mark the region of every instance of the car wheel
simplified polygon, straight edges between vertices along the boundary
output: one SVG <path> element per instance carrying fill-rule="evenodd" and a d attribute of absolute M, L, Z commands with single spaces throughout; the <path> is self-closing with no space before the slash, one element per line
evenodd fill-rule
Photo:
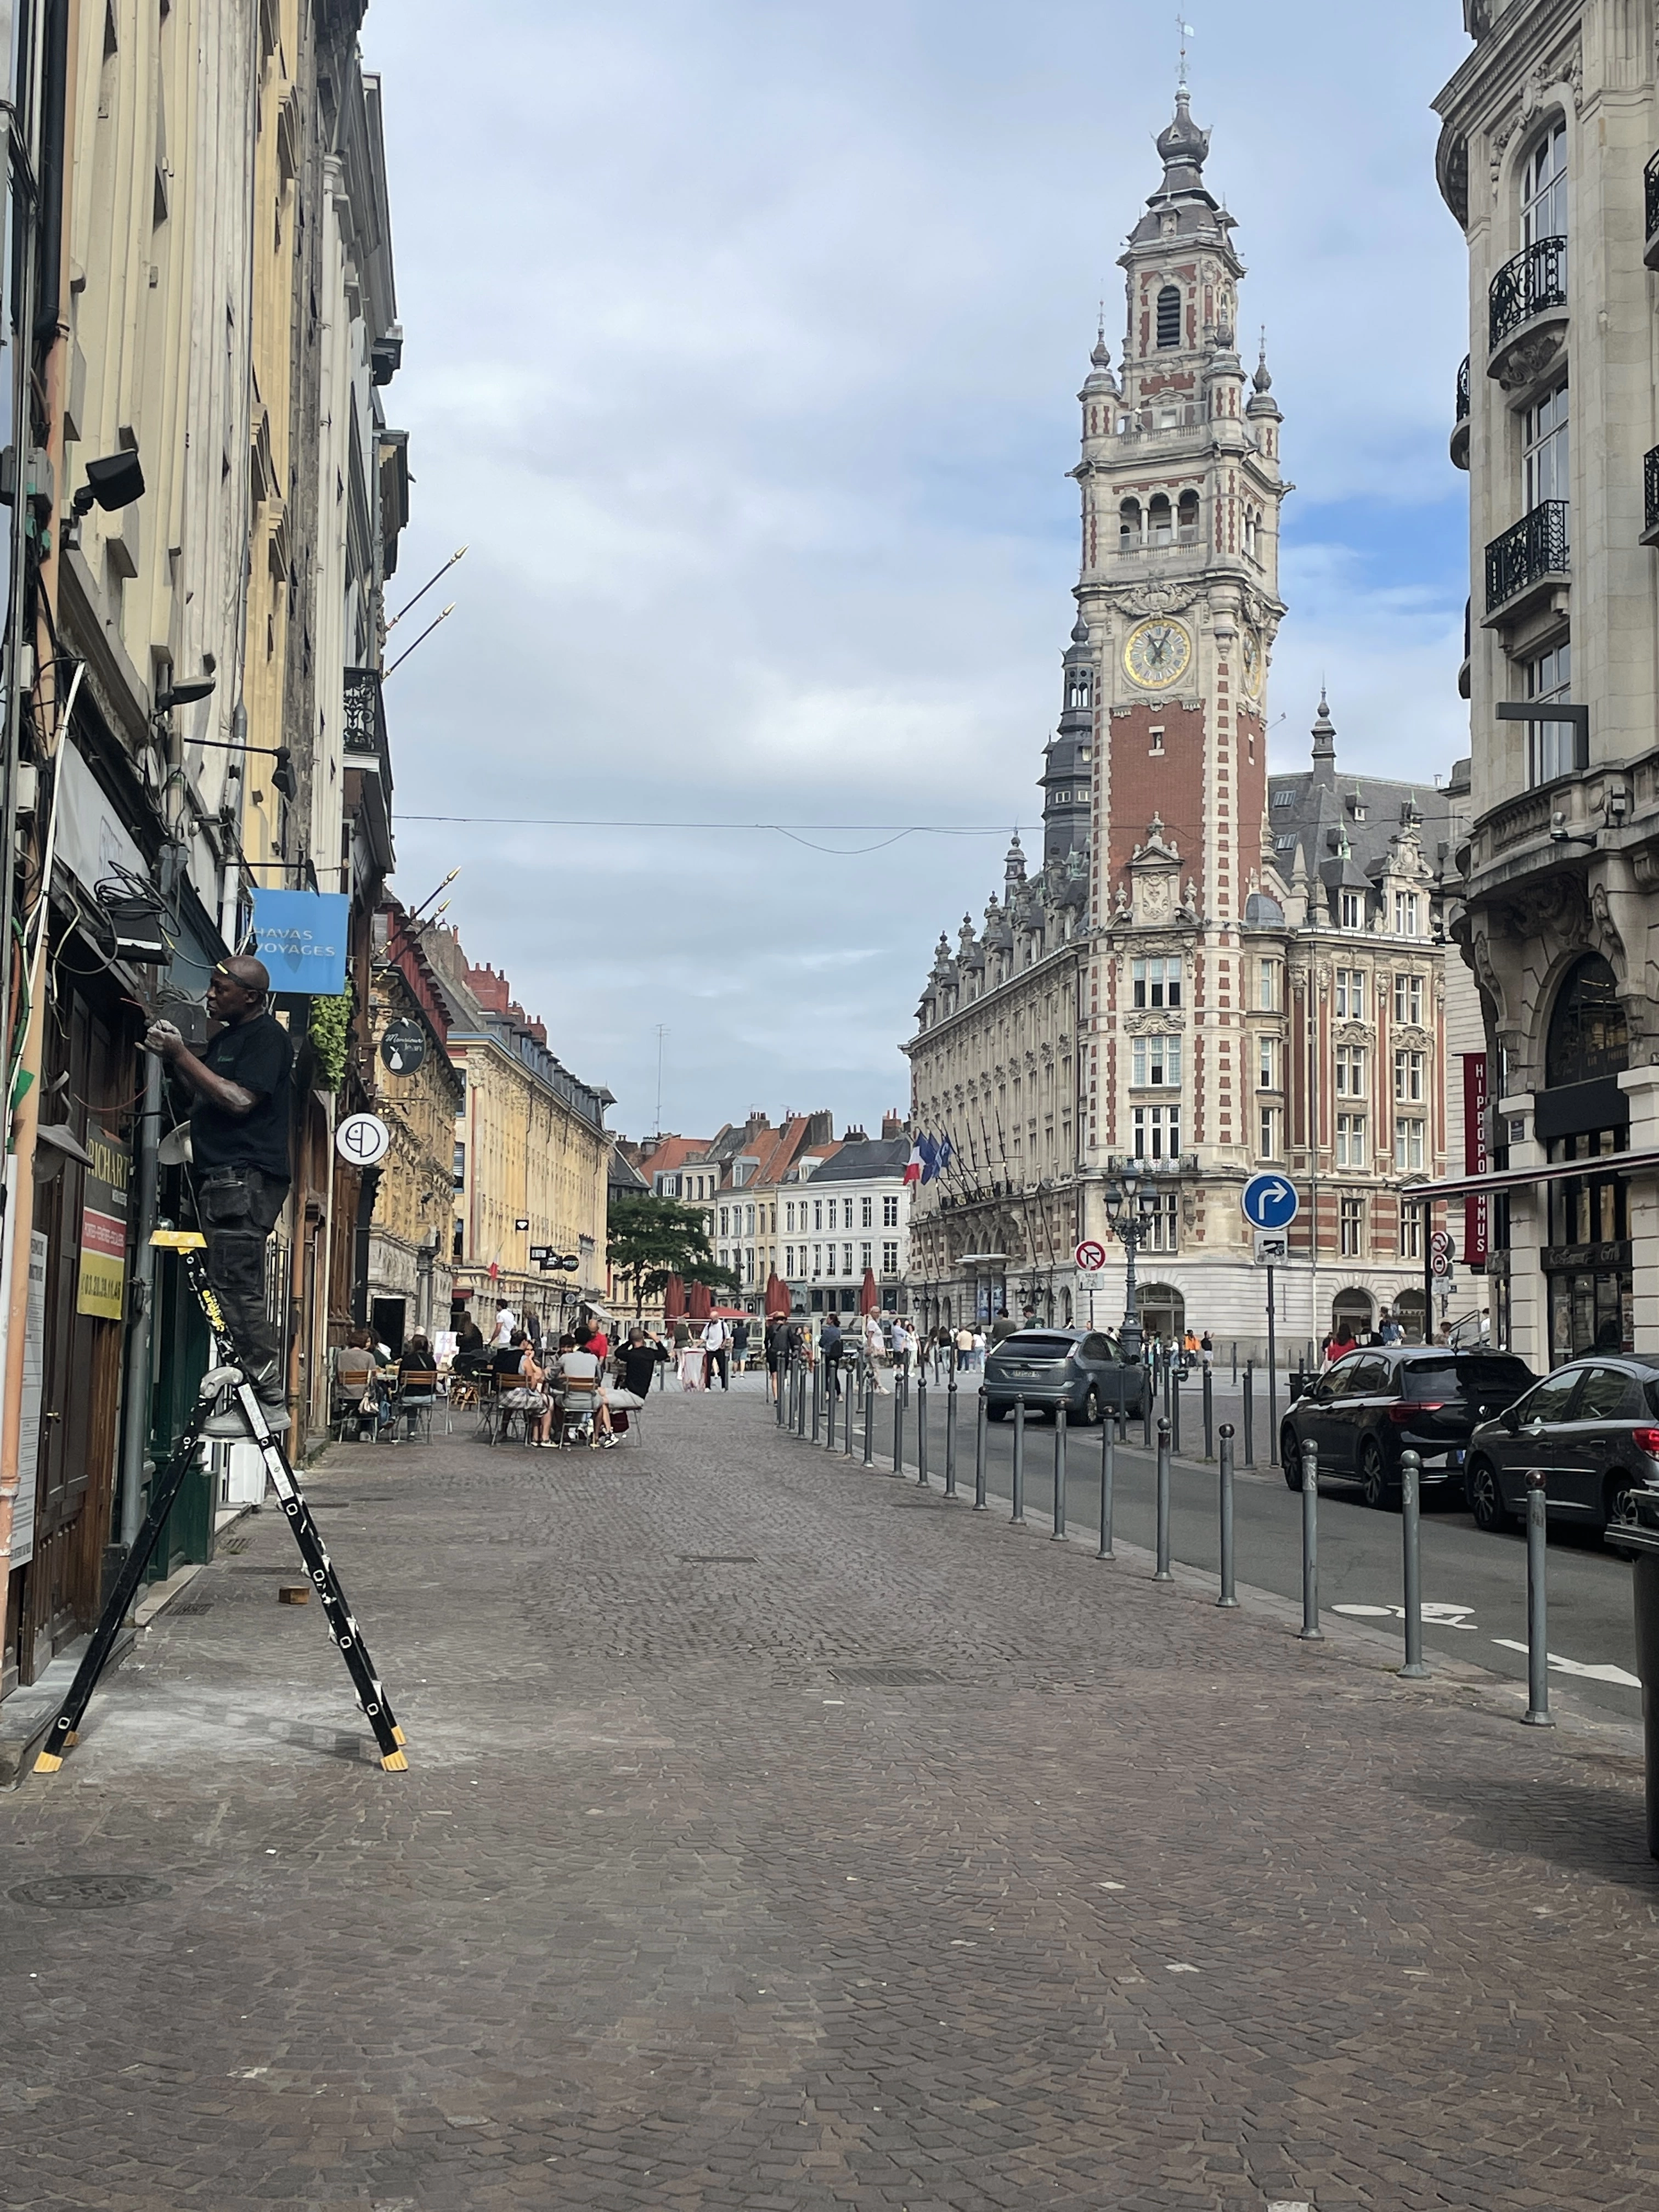
<path fill-rule="evenodd" d="M 1304 1480 L 1300 1441 L 1293 1426 L 1287 1423 L 1281 1431 L 1279 1451 L 1281 1467 L 1289 1489 L 1298 1492 L 1304 1487 Z"/>
<path fill-rule="evenodd" d="M 1359 1466 L 1359 1480 L 1362 1496 L 1367 1506 L 1379 1510 L 1386 1509 L 1389 1498 L 1389 1487 L 1382 1451 L 1376 1440 L 1373 1437 L 1364 1440 L 1361 1449 Z"/>
<path fill-rule="evenodd" d="M 1010 1410 L 1008 1403 L 987 1401 L 988 1419 L 994 1422 L 1001 1422 L 1006 1419 Z"/>
<path fill-rule="evenodd" d="M 1488 1533 L 1502 1533 L 1509 1525 L 1510 1517 L 1492 1463 L 1481 1459 L 1471 1463 L 1466 1474 L 1465 1484 L 1469 1511 L 1478 1528 Z"/>
<path fill-rule="evenodd" d="M 1084 1425 L 1091 1426 L 1099 1425 L 1102 1417 L 1101 1402 L 1096 1388 L 1091 1383 L 1087 1391 L 1081 1408 L 1080 1418 Z"/>

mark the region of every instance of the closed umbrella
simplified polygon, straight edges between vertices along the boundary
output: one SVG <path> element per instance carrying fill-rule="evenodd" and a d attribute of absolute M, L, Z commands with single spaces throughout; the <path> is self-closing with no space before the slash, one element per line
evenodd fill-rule
<path fill-rule="evenodd" d="M 690 1291 L 689 1317 L 694 1321 L 706 1322 L 711 1317 L 713 1308 L 711 1293 L 708 1285 L 702 1282 L 694 1282 Z"/>
<path fill-rule="evenodd" d="M 773 1270 L 769 1275 L 764 1294 L 764 1312 L 768 1320 L 787 1316 L 791 1309 L 791 1297 L 788 1286 Z"/>
<path fill-rule="evenodd" d="M 664 1319 L 668 1322 L 677 1321 L 684 1317 L 686 1313 L 686 1302 L 684 1287 L 682 1279 L 676 1274 L 668 1279 L 664 1297 Z"/>
<path fill-rule="evenodd" d="M 878 1291 L 872 1269 L 866 1268 L 864 1273 L 860 1296 L 860 1310 L 861 1314 L 867 1315 L 877 1310 L 878 1304 Z"/>

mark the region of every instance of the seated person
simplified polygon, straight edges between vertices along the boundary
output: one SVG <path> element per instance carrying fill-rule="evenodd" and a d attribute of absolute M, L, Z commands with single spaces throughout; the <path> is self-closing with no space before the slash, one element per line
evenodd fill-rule
<path fill-rule="evenodd" d="M 662 1342 L 648 1338 L 643 1328 L 636 1325 L 630 1331 L 629 1340 L 617 1355 L 617 1368 L 623 1388 L 642 1399 L 648 1395 L 656 1371 L 671 1356 Z"/>
<path fill-rule="evenodd" d="M 599 1389 L 602 1363 L 589 1346 L 578 1347 L 574 1336 L 565 1336 L 560 1341 L 560 1375 L 566 1389 L 566 1417 L 580 1407 L 580 1399 L 590 1393 L 570 1394 L 569 1385 L 589 1383 L 603 1449 L 614 1448 L 617 1440 L 612 1431 L 610 1413 Z"/>
<path fill-rule="evenodd" d="M 422 1334 L 416 1334 L 408 1340 L 398 1362 L 399 1404 L 404 1408 L 409 1435 L 415 1435 L 419 1409 L 436 1401 L 437 1361 L 428 1340 Z"/>
<path fill-rule="evenodd" d="M 357 1410 L 362 1423 L 378 1418 L 378 1361 L 370 1331 L 360 1327 L 350 1329 L 344 1343 L 335 1352 L 335 1387 L 337 1413 Z M 361 1413 L 362 1402 L 371 1395 L 377 1400 L 374 1413 Z"/>
<path fill-rule="evenodd" d="M 469 1316 L 458 1332 L 453 1364 L 456 1370 L 463 1374 L 476 1374 L 486 1365 L 486 1348 L 483 1334 L 477 1323 Z"/>
<path fill-rule="evenodd" d="M 545 1378 L 522 1328 L 513 1329 L 507 1344 L 494 1352 L 492 1364 L 497 1378 L 498 1406 L 505 1412 L 521 1412 L 526 1414 L 527 1432 L 532 1428 L 544 1432 L 549 1422 L 549 1401 L 543 1386 Z"/>

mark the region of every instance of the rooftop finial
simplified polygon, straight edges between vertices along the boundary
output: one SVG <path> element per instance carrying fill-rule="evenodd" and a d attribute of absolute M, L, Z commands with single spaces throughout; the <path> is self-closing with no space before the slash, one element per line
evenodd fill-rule
<path fill-rule="evenodd" d="M 1194 27 L 1184 21 L 1184 9 L 1177 12 L 1177 25 L 1179 41 L 1179 57 L 1176 93 L 1178 100 L 1186 99 L 1189 94 L 1188 70 L 1187 40 L 1195 35 Z"/>

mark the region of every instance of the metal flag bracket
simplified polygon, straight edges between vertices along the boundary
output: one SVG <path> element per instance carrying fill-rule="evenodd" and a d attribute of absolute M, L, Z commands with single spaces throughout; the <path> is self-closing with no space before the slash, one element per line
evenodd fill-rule
<path fill-rule="evenodd" d="M 67 1695 L 33 1763 L 35 1773 L 53 1774 L 77 1739 L 79 1726 L 188 1470 L 194 1462 L 206 1421 L 227 1395 L 242 1415 L 249 1439 L 258 1450 L 321 1606 L 331 1639 L 338 1647 L 387 1772 L 407 1771 L 404 1734 L 397 1723 L 294 1470 L 269 1426 L 262 1404 L 234 1353 L 222 1310 L 205 1273 L 205 1239 L 197 1231 L 163 1229 L 154 1233 L 153 1246 L 178 1252 L 216 1340 L 214 1362 L 202 1380 L 196 1405 L 175 1450 L 152 1485 L 148 1511 Z"/>

